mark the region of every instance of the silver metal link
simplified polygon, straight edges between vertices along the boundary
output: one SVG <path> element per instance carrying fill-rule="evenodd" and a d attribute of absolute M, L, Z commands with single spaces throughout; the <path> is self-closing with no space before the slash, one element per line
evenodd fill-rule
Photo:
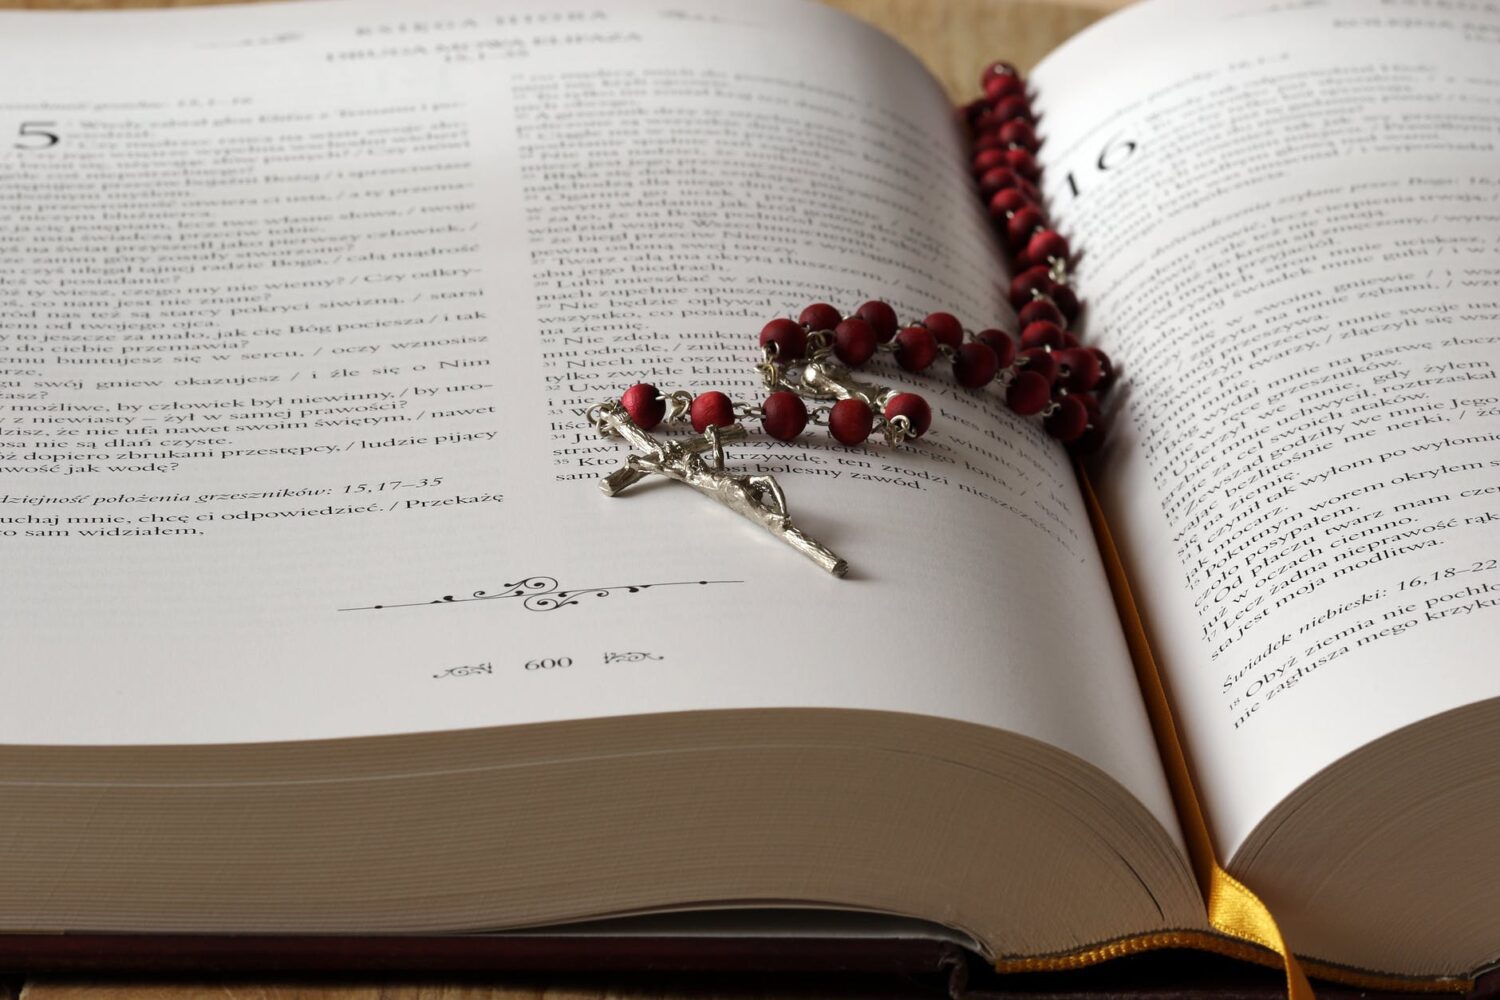
<path fill-rule="evenodd" d="M 898 446 L 907 440 L 915 437 L 909 418 L 903 414 L 899 414 L 891 419 L 880 418 L 880 427 L 888 444 L 894 446 Z"/>
<path fill-rule="evenodd" d="M 833 352 L 834 340 L 832 331 L 818 331 L 809 334 L 807 348 L 807 359 L 812 360 L 820 360 Z"/>
<path fill-rule="evenodd" d="M 691 393 L 682 390 L 678 390 L 661 397 L 668 405 L 668 411 L 663 420 L 669 423 L 681 423 L 688 421 L 692 401 L 694 397 Z"/>

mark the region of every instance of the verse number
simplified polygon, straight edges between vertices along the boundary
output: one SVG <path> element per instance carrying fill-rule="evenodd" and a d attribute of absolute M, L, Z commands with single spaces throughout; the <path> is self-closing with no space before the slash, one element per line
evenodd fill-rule
<path fill-rule="evenodd" d="M 444 477 L 436 476 L 413 481 L 392 480 L 375 483 L 366 483 L 346 484 L 343 488 L 344 494 L 357 493 L 381 492 L 404 488 L 415 489 L 441 485 Z"/>
<path fill-rule="evenodd" d="M 1105 144 L 1093 166 L 1093 172 L 1102 173 L 1115 169 L 1132 157 L 1138 146 L 1135 140 L 1127 139 L 1117 136 Z M 1079 181 L 1075 172 L 1070 171 L 1065 176 L 1071 195 L 1076 199 L 1081 193 Z"/>
<path fill-rule="evenodd" d="M 1444 580 L 1451 580 L 1461 575 L 1472 573 L 1483 573 L 1492 572 L 1500 568 L 1500 559 L 1482 559 L 1463 566 L 1451 566 L 1429 572 L 1419 576 L 1399 581 L 1398 589 L 1403 590 L 1415 589 Z"/>
<path fill-rule="evenodd" d="M 21 122 L 18 131 L 18 137 L 14 144 L 14 148 L 22 150 L 35 150 L 46 149 L 56 145 L 61 141 L 60 136 L 50 129 L 57 127 L 55 122 L 33 122 Z"/>
<path fill-rule="evenodd" d="M 527 661 L 523 668 L 528 671 L 558 669 L 571 667 L 574 661 L 569 657 L 557 657 L 555 658 L 544 658 Z"/>

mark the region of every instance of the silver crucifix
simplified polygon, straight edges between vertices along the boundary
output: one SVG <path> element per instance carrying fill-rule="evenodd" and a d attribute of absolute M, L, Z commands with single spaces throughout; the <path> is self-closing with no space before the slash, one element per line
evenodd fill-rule
<path fill-rule="evenodd" d="M 601 491 L 612 497 L 649 475 L 659 475 L 688 485 L 770 532 L 835 576 L 843 577 L 847 571 L 847 562 L 803 532 L 791 523 L 783 491 L 772 476 L 735 474 L 724 468 L 723 442 L 744 437 L 746 431 L 737 424 L 723 429 L 710 425 L 704 435 L 682 441 L 660 441 L 636 425 L 618 402 L 612 401 L 595 407 L 596 426 L 602 434 L 622 436 L 635 450 L 621 467 L 601 480 Z M 703 452 L 712 456 L 706 462 Z"/>

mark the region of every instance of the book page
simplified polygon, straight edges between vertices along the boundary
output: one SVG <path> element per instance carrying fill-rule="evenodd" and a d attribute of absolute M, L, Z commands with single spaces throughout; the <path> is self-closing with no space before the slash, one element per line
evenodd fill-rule
<path fill-rule="evenodd" d="M 1500 18 L 1492 4 L 1242 3 L 1154 3 L 1114 17 L 1060 49 L 1034 76 L 1045 121 L 1049 197 L 1084 253 L 1078 269 L 1090 332 L 1127 372 L 1111 443 L 1097 473 L 1148 615 L 1222 857 L 1228 857 L 1275 803 L 1332 760 L 1402 725 L 1500 693 L 1491 650 L 1500 620 L 1500 389 L 1500 156 Z"/>
<path fill-rule="evenodd" d="M 678 483 L 645 483 L 613 499 L 597 483 L 628 451 L 593 432 L 584 414 L 637 381 L 759 402 L 759 327 L 811 302 L 889 298 L 904 319 L 947 308 L 975 328 L 1011 321 L 998 256 L 969 182 L 957 118 L 937 84 L 890 39 L 818 5 L 697 3 L 679 9 L 391 3 L 278 5 L 139 15 L 7 17 L 2 46 L 14 80 L 34 82 L 0 103 L 6 229 L 0 285 L 0 358 L 5 426 L 0 517 L 7 573 L 4 740 L 17 743 L 168 743 L 285 740 L 512 724 L 633 713 L 763 706 L 868 708 L 930 714 L 1010 729 L 1071 751 L 1117 777 L 1174 830 L 1162 775 L 1066 454 L 989 394 L 958 391 L 947 372 L 900 380 L 932 401 L 934 429 L 911 448 L 841 448 L 816 428 L 794 445 L 753 433 L 729 449 L 730 465 L 780 480 L 798 525 L 849 560 L 849 579 L 835 579 L 777 540 Z M 43 63 L 62 50 L 95 73 L 43 74 Z"/>

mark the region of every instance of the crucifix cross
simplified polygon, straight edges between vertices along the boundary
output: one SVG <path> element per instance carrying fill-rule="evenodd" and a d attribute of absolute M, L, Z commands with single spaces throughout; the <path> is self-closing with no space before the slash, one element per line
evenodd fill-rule
<path fill-rule="evenodd" d="M 658 475 L 688 485 L 758 525 L 834 575 L 842 577 L 847 571 L 847 562 L 797 528 L 790 519 L 783 490 L 772 476 L 736 474 L 724 468 L 723 442 L 745 437 L 742 426 L 708 427 L 704 435 L 680 441 L 659 440 L 636 425 L 618 402 L 610 402 L 597 407 L 597 426 L 602 434 L 622 436 L 635 450 L 622 467 L 608 474 L 600 483 L 602 492 L 612 497 L 650 475 Z"/>

